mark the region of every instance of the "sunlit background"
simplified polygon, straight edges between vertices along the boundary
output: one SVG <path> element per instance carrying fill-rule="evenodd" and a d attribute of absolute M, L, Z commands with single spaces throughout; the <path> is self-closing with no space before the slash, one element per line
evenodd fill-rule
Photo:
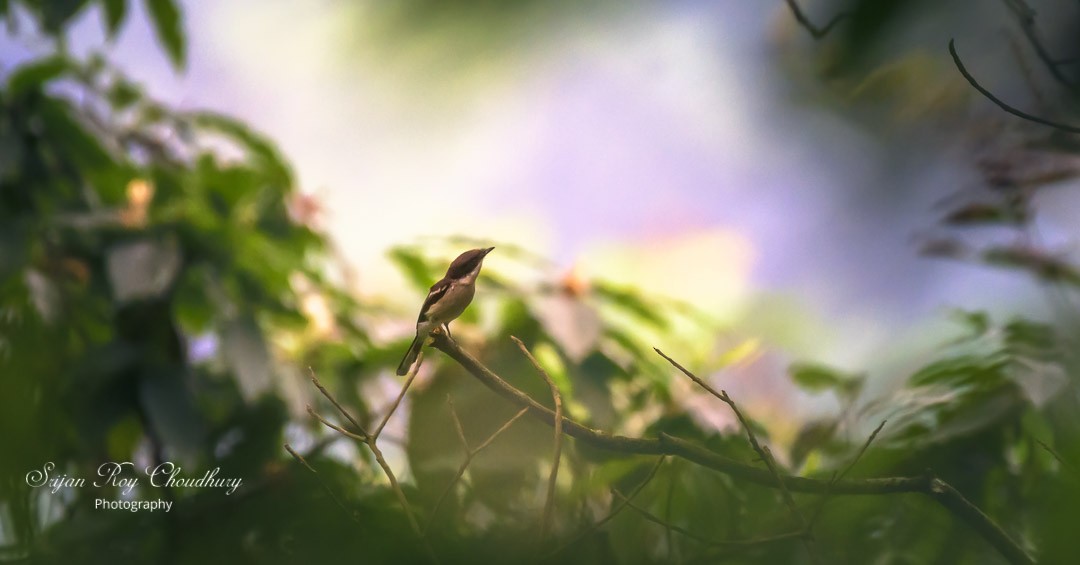
<path fill-rule="evenodd" d="M 568 269 L 681 298 L 722 319 L 757 324 L 746 316 L 764 301 L 785 300 L 806 316 L 806 325 L 788 345 L 831 362 L 858 368 L 888 345 L 906 342 L 947 305 L 1004 311 L 1042 306 L 1023 277 L 918 258 L 917 236 L 931 227 L 936 203 L 974 180 L 954 138 L 939 137 L 897 159 L 892 143 L 910 142 L 911 136 L 885 140 L 795 89 L 805 73 L 784 66 L 816 64 L 803 51 L 810 50 L 782 2 L 642 2 L 591 9 L 537 4 L 469 17 L 438 14 L 406 26 L 410 2 L 399 9 L 344 2 L 190 2 L 183 5 L 191 47 L 186 71 L 171 69 L 137 3 L 123 31 L 107 51 L 158 98 L 182 108 L 209 108 L 242 118 L 275 139 L 294 164 L 302 190 L 315 198 L 316 213 L 358 274 L 356 292 L 387 298 L 407 311 L 415 300 L 384 256 L 391 245 L 456 234 L 522 245 Z M 951 99 L 907 102 L 915 115 L 956 111 L 967 92 L 957 76 L 943 76 L 945 86 L 917 84 L 908 88 L 950 89 Z M 71 47 L 78 54 L 104 43 L 100 11 L 91 10 L 72 28 Z M 919 35 L 939 52 L 924 54 L 942 65 L 947 37 L 972 31 L 937 26 Z M 25 46 L 3 41 L 6 62 L 25 57 Z M 1066 221 L 1078 200 L 1074 195 L 1065 210 L 1053 205 L 1054 219 Z M 914 127 L 900 116 L 897 128 Z"/>

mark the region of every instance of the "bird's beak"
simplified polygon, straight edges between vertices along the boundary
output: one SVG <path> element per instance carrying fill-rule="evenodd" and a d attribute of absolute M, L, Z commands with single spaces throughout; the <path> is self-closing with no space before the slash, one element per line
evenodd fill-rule
<path fill-rule="evenodd" d="M 484 250 L 484 256 L 485 256 L 491 252 L 495 247 L 489 247 Z"/>

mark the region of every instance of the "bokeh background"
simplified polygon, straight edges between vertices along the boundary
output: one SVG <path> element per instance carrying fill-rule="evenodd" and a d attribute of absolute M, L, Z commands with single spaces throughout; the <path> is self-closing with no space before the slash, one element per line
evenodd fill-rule
<path fill-rule="evenodd" d="M 567 395 L 568 414 L 595 427 L 632 436 L 684 435 L 741 461 L 755 460 L 728 408 L 687 383 L 650 351 L 657 346 L 730 393 L 758 423 L 787 471 L 825 478 L 845 467 L 883 417 L 891 421 L 856 468 L 863 477 L 917 474 L 930 467 L 980 506 L 1028 551 L 1051 562 L 1069 551 L 1061 500 L 1077 502 L 1076 376 L 1078 164 L 1075 136 L 1010 117 L 977 94 L 948 57 L 950 38 L 981 83 L 1020 108 L 1067 123 L 1075 116 L 1077 6 L 1066 2 L 940 3 L 857 0 L 803 2 L 811 22 L 849 13 L 825 38 L 814 39 L 785 2 L 290 2 L 58 1 L 0 3 L 4 118 L 0 119 L 4 323 L 0 349 L 8 389 L 3 429 L 16 437 L 5 466 L 0 545 L 10 559 L 92 561 L 116 555 L 144 561 L 205 559 L 303 562 L 368 557 L 372 562 L 423 559 L 386 480 L 366 450 L 311 421 L 306 405 L 336 417 L 305 377 L 310 367 L 363 422 L 377 422 L 402 387 L 392 371 L 410 341 L 417 308 L 450 259 L 466 248 L 493 244 L 475 304 L 453 330 L 465 348 L 545 404 L 548 392 L 507 336 L 523 338 Z M 527 557 L 550 461 L 550 430 L 533 422 L 518 424 L 476 461 L 436 515 L 432 510 L 461 458 L 445 398 L 450 394 L 476 443 L 514 414 L 441 354 L 430 352 L 410 393 L 388 424 L 383 448 L 419 516 L 435 525 L 430 542 L 447 561 Z M 831 562 L 938 563 L 1001 561 L 1002 557 L 939 507 L 907 497 L 831 501 L 819 522 L 819 558 Z M 667 462 L 640 496 L 669 522 L 714 539 L 753 539 L 791 529 L 776 493 L 682 463 Z M 243 476 L 248 486 L 235 497 L 197 489 L 168 492 L 180 509 L 163 517 L 93 511 L 91 489 L 28 489 L 24 475 L 51 460 L 67 475 L 89 477 L 106 460 L 167 461 Z M 558 560 L 800 562 L 813 558 L 795 541 L 719 555 L 628 512 L 557 555 Z M 610 487 L 632 488 L 652 464 L 572 446 L 560 482 L 552 550 L 573 539 L 614 505 Z M 317 477 L 281 448 L 285 440 L 312 461 Z"/>

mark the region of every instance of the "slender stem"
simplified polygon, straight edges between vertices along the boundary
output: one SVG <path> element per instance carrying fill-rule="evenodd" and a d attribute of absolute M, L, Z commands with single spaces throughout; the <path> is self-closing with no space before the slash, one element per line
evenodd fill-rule
<path fill-rule="evenodd" d="M 603 526 L 621 512 L 626 506 L 629 501 L 634 499 L 640 492 L 654 477 L 665 460 L 667 456 L 660 456 L 643 481 L 637 485 L 631 493 L 617 504 L 613 508 L 604 518 L 594 523 L 572 539 L 543 557 L 544 560 L 548 559 L 557 555 L 567 548 L 575 544 Z"/>
<path fill-rule="evenodd" d="M 681 527 L 667 522 L 631 501 L 616 489 L 612 487 L 613 494 L 623 501 L 632 509 L 636 511 L 646 519 L 652 522 L 670 529 L 706 546 L 715 547 L 747 547 L 804 537 L 806 532 L 800 530 L 769 537 L 744 540 L 711 540 Z"/>
<path fill-rule="evenodd" d="M 798 23 L 808 31 L 814 39 L 820 39 L 826 35 L 839 23 L 851 15 L 846 12 L 842 12 L 836 15 L 823 27 L 819 28 L 813 24 L 795 1 L 796 0 L 785 0 L 791 10 Z"/>
<path fill-rule="evenodd" d="M 404 384 L 395 400 L 380 422 L 372 436 L 373 439 L 377 439 L 392 416 L 400 404 L 415 377 L 422 362 L 422 357 L 423 353 L 422 350 L 418 356 L 418 362 L 413 364 L 413 368 L 408 373 Z"/>
<path fill-rule="evenodd" d="M 1044 125 L 1063 131 L 1076 134 L 1080 132 L 1080 127 L 1071 126 L 1036 116 L 1022 111 L 1005 103 L 976 81 L 963 64 L 956 50 L 954 40 L 950 39 L 948 48 L 957 69 L 972 87 L 989 100 L 1006 112 L 1026 120 Z"/>
<path fill-rule="evenodd" d="M 447 398 L 447 403 L 455 428 L 456 433 L 463 448 L 466 454 L 471 453 L 472 450 L 470 448 L 464 432 L 463 426 L 458 415 L 450 395 L 448 393 Z"/>
<path fill-rule="evenodd" d="M 809 522 L 808 528 L 812 528 L 822 513 L 826 504 L 831 496 L 831 487 L 836 481 L 844 478 L 848 473 L 858 462 L 887 423 L 887 419 L 881 422 L 874 430 L 849 464 L 838 474 L 834 473 L 829 482 L 829 487 L 817 507 Z"/>
<path fill-rule="evenodd" d="M 309 405 L 306 407 L 308 414 L 326 426 L 343 435 L 358 441 L 366 443 L 368 441 L 368 437 L 351 432 L 329 421 L 319 414 Z"/>
<path fill-rule="evenodd" d="M 348 412 L 347 412 L 329 392 L 318 379 L 313 369 L 309 366 L 309 371 L 310 379 L 323 396 L 327 398 L 338 411 L 364 436 L 369 436 L 362 425 Z"/>
<path fill-rule="evenodd" d="M 933 490 L 934 481 L 947 486 L 944 482 L 931 476 L 874 478 L 857 480 L 849 479 L 833 481 L 786 475 L 781 480 L 791 492 L 818 493 L 831 492 L 835 495 L 881 495 L 895 493 L 918 493 L 930 496 L 944 508 L 963 520 L 1013 564 L 1033 564 L 1034 560 L 993 521 L 954 489 L 947 496 Z M 564 433 L 596 447 L 623 454 L 672 455 L 742 480 L 771 488 L 780 488 L 777 478 L 770 472 L 720 455 L 697 444 L 662 433 L 657 439 L 630 438 L 594 430 L 563 416 L 561 420 Z M 451 340 L 436 333 L 433 346 L 451 357 L 475 378 L 494 392 L 516 405 L 528 409 L 529 413 L 541 421 L 553 426 L 555 421 L 555 413 L 502 379 Z"/>
<path fill-rule="evenodd" d="M 326 482 L 322 478 L 316 470 L 309 464 L 305 458 L 298 453 L 287 443 L 283 446 L 291 456 L 314 474 L 316 478 L 332 500 L 351 520 L 359 525 L 362 525 L 356 514 L 348 510 L 341 499 L 337 496 Z"/>
<path fill-rule="evenodd" d="M 448 396 L 448 403 L 465 452 L 465 458 L 459 467 L 455 475 L 446 486 L 434 506 L 424 530 L 425 537 L 430 529 L 441 506 L 455 485 L 463 476 L 474 457 L 481 451 L 487 447 L 501 434 L 508 429 L 515 422 L 527 413 L 527 408 L 523 408 L 495 431 L 484 441 L 474 449 L 470 449 L 464 435 L 460 421 L 452 402 Z"/>
<path fill-rule="evenodd" d="M 363 427 L 348 413 L 318 379 L 314 371 L 309 369 L 311 381 L 318 389 L 362 434 L 355 434 L 330 422 L 320 415 L 310 405 L 306 408 L 310 415 L 328 427 L 344 435 L 367 445 L 386 476 L 395 495 L 405 514 L 410 527 L 419 539 L 431 563 L 439 563 L 438 559 L 425 537 L 402 489 L 395 475 L 377 445 L 375 436 L 367 434 Z"/>
<path fill-rule="evenodd" d="M 521 340 L 514 336 L 510 336 L 548 385 L 552 395 L 555 409 L 554 416 L 553 437 L 553 460 L 547 487 L 547 491 L 538 540 L 542 542 L 546 538 L 550 528 L 553 513 L 555 492 L 562 448 L 562 425 L 563 419 L 562 398 L 557 386 L 548 374 L 529 351 Z"/>
<path fill-rule="evenodd" d="M 756 453 L 760 456 L 775 479 L 781 493 L 782 499 L 795 520 L 797 526 L 800 531 L 806 532 L 807 536 L 803 539 L 807 550 L 813 560 L 818 561 L 811 546 L 807 522 L 786 485 L 770 450 L 767 446 L 762 446 L 758 440 L 749 421 L 728 394 L 723 390 L 717 391 L 709 385 L 659 349 L 653 348 L 657 353 L 694 382 L 711 394 L 729 406 L 746 432 L 749 442 Z"/>

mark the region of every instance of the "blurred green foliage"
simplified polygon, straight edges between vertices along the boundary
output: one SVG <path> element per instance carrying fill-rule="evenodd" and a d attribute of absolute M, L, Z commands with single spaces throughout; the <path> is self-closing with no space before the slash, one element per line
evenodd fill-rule
<path fill-rule="evenodd" d="M 367 329 L 383 313 L 356 301 L 332 273 L 326 236 L 309 227 L 313 204 L 295 189 L 290 167 L 273 143 L 228 116 L 168 109 L 100 57 L 74 59 L 58 41 L 56 52 L 0 74 L 0 426 L 6 439 L 0 461 L 0 559 L 30 562 L 414 562 L 426 559 L 393 493 L 364 446 L 349 444 L 303 415 L 305 401 L 327 416 L 335 413 L 302 379 L 311 366 L 339 400 L 367 426 L 387 408 L 372 400 L 412 338 L 372 341 Z M 795 526 L 777 493 L 689 463 L 604 452 L 567 440 L 556 494 L 554 538 L 537 545 L 536 534 L 551 455 L 551 429 L 530 418 L 521 419 L 477 457 L 435 515 L 433 509 L 464 457 L 446 398 L 450 397 L 470 446 L 478 445 L 516 412 L 454 364 L 429 351 L 425 377 L 409 392 L 406 435 L 386 438 L 407 499 L 445 562 L 521 562 L 540 554 L 553 562 L 659 562 L 802 563 L 810 559 L 795 538 L 741 547 L 713 546 L 701 540 L 753 540 L 791 532 Z M 807 423 L 780 459 L 804 475 L 826 479 L 848 467 L 871 428 L 886 417 L 890 423 L 847 478 L 919 475 L 927 469 L 948 481 L 1044 563 L 1065 563 L 1075 554 L 1075 509 L 1080 507 L 1080 441 L 1072 341 L 1056 327 L 1023 319 L 998 322 L 982 312 L 960 312 L 961 337 L 893 392 L 868 394 L 865 376 L 805 362 L 791 366 L 792 386 L 839 400 L 838 415 Z M 476 302 L 455 326 L 455 334 L 491 369 L 545 405 L 552 405 L 548 389 L 507 337 L 521 337 L 559 385 L 568 415 L 591 427 L 650 438 L 663 433 L 692 440 L 738 462 L 757 463 L 741 431 L 707 428 L 684 407 L 674 371 L 650 351 L 658 335 L 671 342 L 717 334 L 719 328 L 687 307 L 608 282 L 566 277 L 531 288 L 490 264 Z M 998 563 L 1002 557 L 930 498 L 907 495 L 827 498 L 799 495 L 800 506 L 823 509 L 814 529 L 818 559 L 831 563 Z M 216 467 L 245 484 L 231 496 L 210 488 L 137 489 L 135 498 L 167 498 L 175 503 L 170 513 L 94 511 L 94 498 L 121 499 L 115 486 L 30 490 L 26 474 L 53 461 L 57 473 L 93 479 L 104 461 L 132 461 L 141 466 L 172 460 L 197 474 Z M 25 9 L 48 37 L 62 37 L 66 26 L 84 7 L 100 7 L 109 36 L 117 34 L 131 8 L 125 0 L 88 1 L 0 2 L 0 17 Z M 421 297 L 456 251 L 481 242 L 454 240 L 390 250 L 389 255 Z M 148 12 L 163 48 L 179 68 L 187 51 L 176 2 L 148 0 Z M 710 372 L 739 356 L 715 358 L 683 343 L 690 367 Z M 544 262 L 521 249 L 499 245 L 500 261 L 545 270 Z M 1030 270 L 1038 278 L 1072 285 L 1070 277 L 1049 277 L 1037 262 L 995 258 L 990 264 Z M 901 5 L 864 2 L 863 19 L 877 26 Z M 602 528 L 591 527 L 619 505 L 613 489 L 630 494 L 648 480 L 633 501 Z M 297 463 L 281 448 L 288 438 L 318 474 Z M 769 442 L 766 424 L 754 422 L 756 432 Z M 866 30 L 847 41 L 870 41 Z M 650 523 L 642 511 L 670 525 Z"/>

